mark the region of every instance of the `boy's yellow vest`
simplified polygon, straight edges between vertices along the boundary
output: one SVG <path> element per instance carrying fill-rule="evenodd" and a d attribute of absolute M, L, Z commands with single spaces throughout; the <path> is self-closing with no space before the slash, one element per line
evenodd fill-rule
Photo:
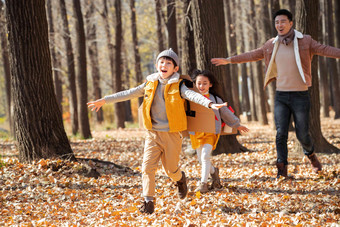
<path fill-rule="evenodd" d="M 169 124 L 169 132 L 176 132 L 183 131 L 187 129 L 187 121 L 184 104 L 184 99 L 180 95 L 179 82 L 180 84 L 181 78 L 179 81 L 171 84 L 166 84 L 164 91 L 164 96 L 167 116 Z M 158 79 L 157 81 L 149 81 L 146 83 L 145 90 L 143 105 L 143 121 L 144 127 L 148 130 L 152 130 L 151 111 L 151 107 L 154 97 L 158 83 Z"/>

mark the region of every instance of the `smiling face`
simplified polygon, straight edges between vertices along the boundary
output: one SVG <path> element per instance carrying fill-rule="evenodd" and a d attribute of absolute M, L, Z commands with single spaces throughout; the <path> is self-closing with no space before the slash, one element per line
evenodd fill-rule
<path fill-rule="evenodd" d="M 207 77 L 203 75 L 199 75 L 196 77 L 196 81 L 195 84 L 201 94 L 207 94 L 209 91 L 210 87 L 212 87 L 212 85 L 208 77 Z"/>
<path fill-rule="evenodd" d="M 278 35 L 284 35 L 288 33 L 293 25 L 293 22 L 291 21 L 289 21 L 288 17 L 285 15 L 277 15 L 275 19 L 275 27 L 278 33 Z"/>
<path fill-rule="evenodd" d="M 157 70 L 162 78 L 165 79 L 170 77 L 176 72 L 180 69 L 179 68 L 177 65 L 175 68 L 173 61 L 170 59 L 163 57 L 161 57 L 158 61 L 156 66 Z"/>

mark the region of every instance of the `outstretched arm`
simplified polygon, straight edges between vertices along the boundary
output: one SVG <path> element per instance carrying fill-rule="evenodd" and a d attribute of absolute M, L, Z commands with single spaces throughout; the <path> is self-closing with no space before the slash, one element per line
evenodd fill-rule
<path fill-rule="evenodd" d="M 220 104 L 215 104 L 211 102 L 209 105 L 210 108 L 217 110 L 225 106 L 228 106 L 228 103 L 227 102 Z"/>
<path fill-rule="evenodd" d="M 211 61 L 211 63 L 217 66 L 222 65 L 230 64 L 231 62 L 229 58 L 212 58 Z"/>
<path fill-rule="evenodd" d="M 97 113 L 99 110 L 106 102 L 104 98 L 102 98 L 94 101 L 91 101 L 87 103 L 88 108 L 92 108 L 91 111 L 94 111 L 94 109 Z"/>
<path fill-rule="evenodd" d="M 249 132 L 249 129 L 246 127 L 242 125 L 241 124 L 238 128 L 237 126 L 237 130 L 238 130 L 242 133 L 243 132 L 244 133 Z"/>

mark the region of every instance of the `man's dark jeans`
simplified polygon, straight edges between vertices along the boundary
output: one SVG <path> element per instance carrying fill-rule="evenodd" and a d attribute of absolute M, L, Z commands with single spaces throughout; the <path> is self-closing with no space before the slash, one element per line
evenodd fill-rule
<path fill-rule="evenodd" d="M 304 155 L 309 155 L 313 153 L 314 149 L 312 140 L 309 133 L 309 123 L 310 101 L 309 91 L 286 92 L 282 91 L 276 91 L 274 111 L 274 115 L 277 134 L 276 137 L 277 163 L 284 163 L 286 166 L 288 163 L 287 159 L 288 155 L 287 143 L 289 126 L 291 115 L 293 115 L 295 125 L 296 135 L 303 148 Z"/>

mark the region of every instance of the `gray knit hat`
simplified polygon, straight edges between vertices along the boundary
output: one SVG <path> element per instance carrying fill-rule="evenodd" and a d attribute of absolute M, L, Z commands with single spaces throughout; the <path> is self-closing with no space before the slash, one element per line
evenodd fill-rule
<path fill-rule="evenodd" d="M 174 60 L 177 66 L 179 66 L 179 59 L 177 55 L 172 49 L 171 47 L 170 49 L 162 51 L 157 57 L 156 61 L 156 65 L 157 63 L 159 59 L 159 58 L 164 57 L 168 57 Z"/>

